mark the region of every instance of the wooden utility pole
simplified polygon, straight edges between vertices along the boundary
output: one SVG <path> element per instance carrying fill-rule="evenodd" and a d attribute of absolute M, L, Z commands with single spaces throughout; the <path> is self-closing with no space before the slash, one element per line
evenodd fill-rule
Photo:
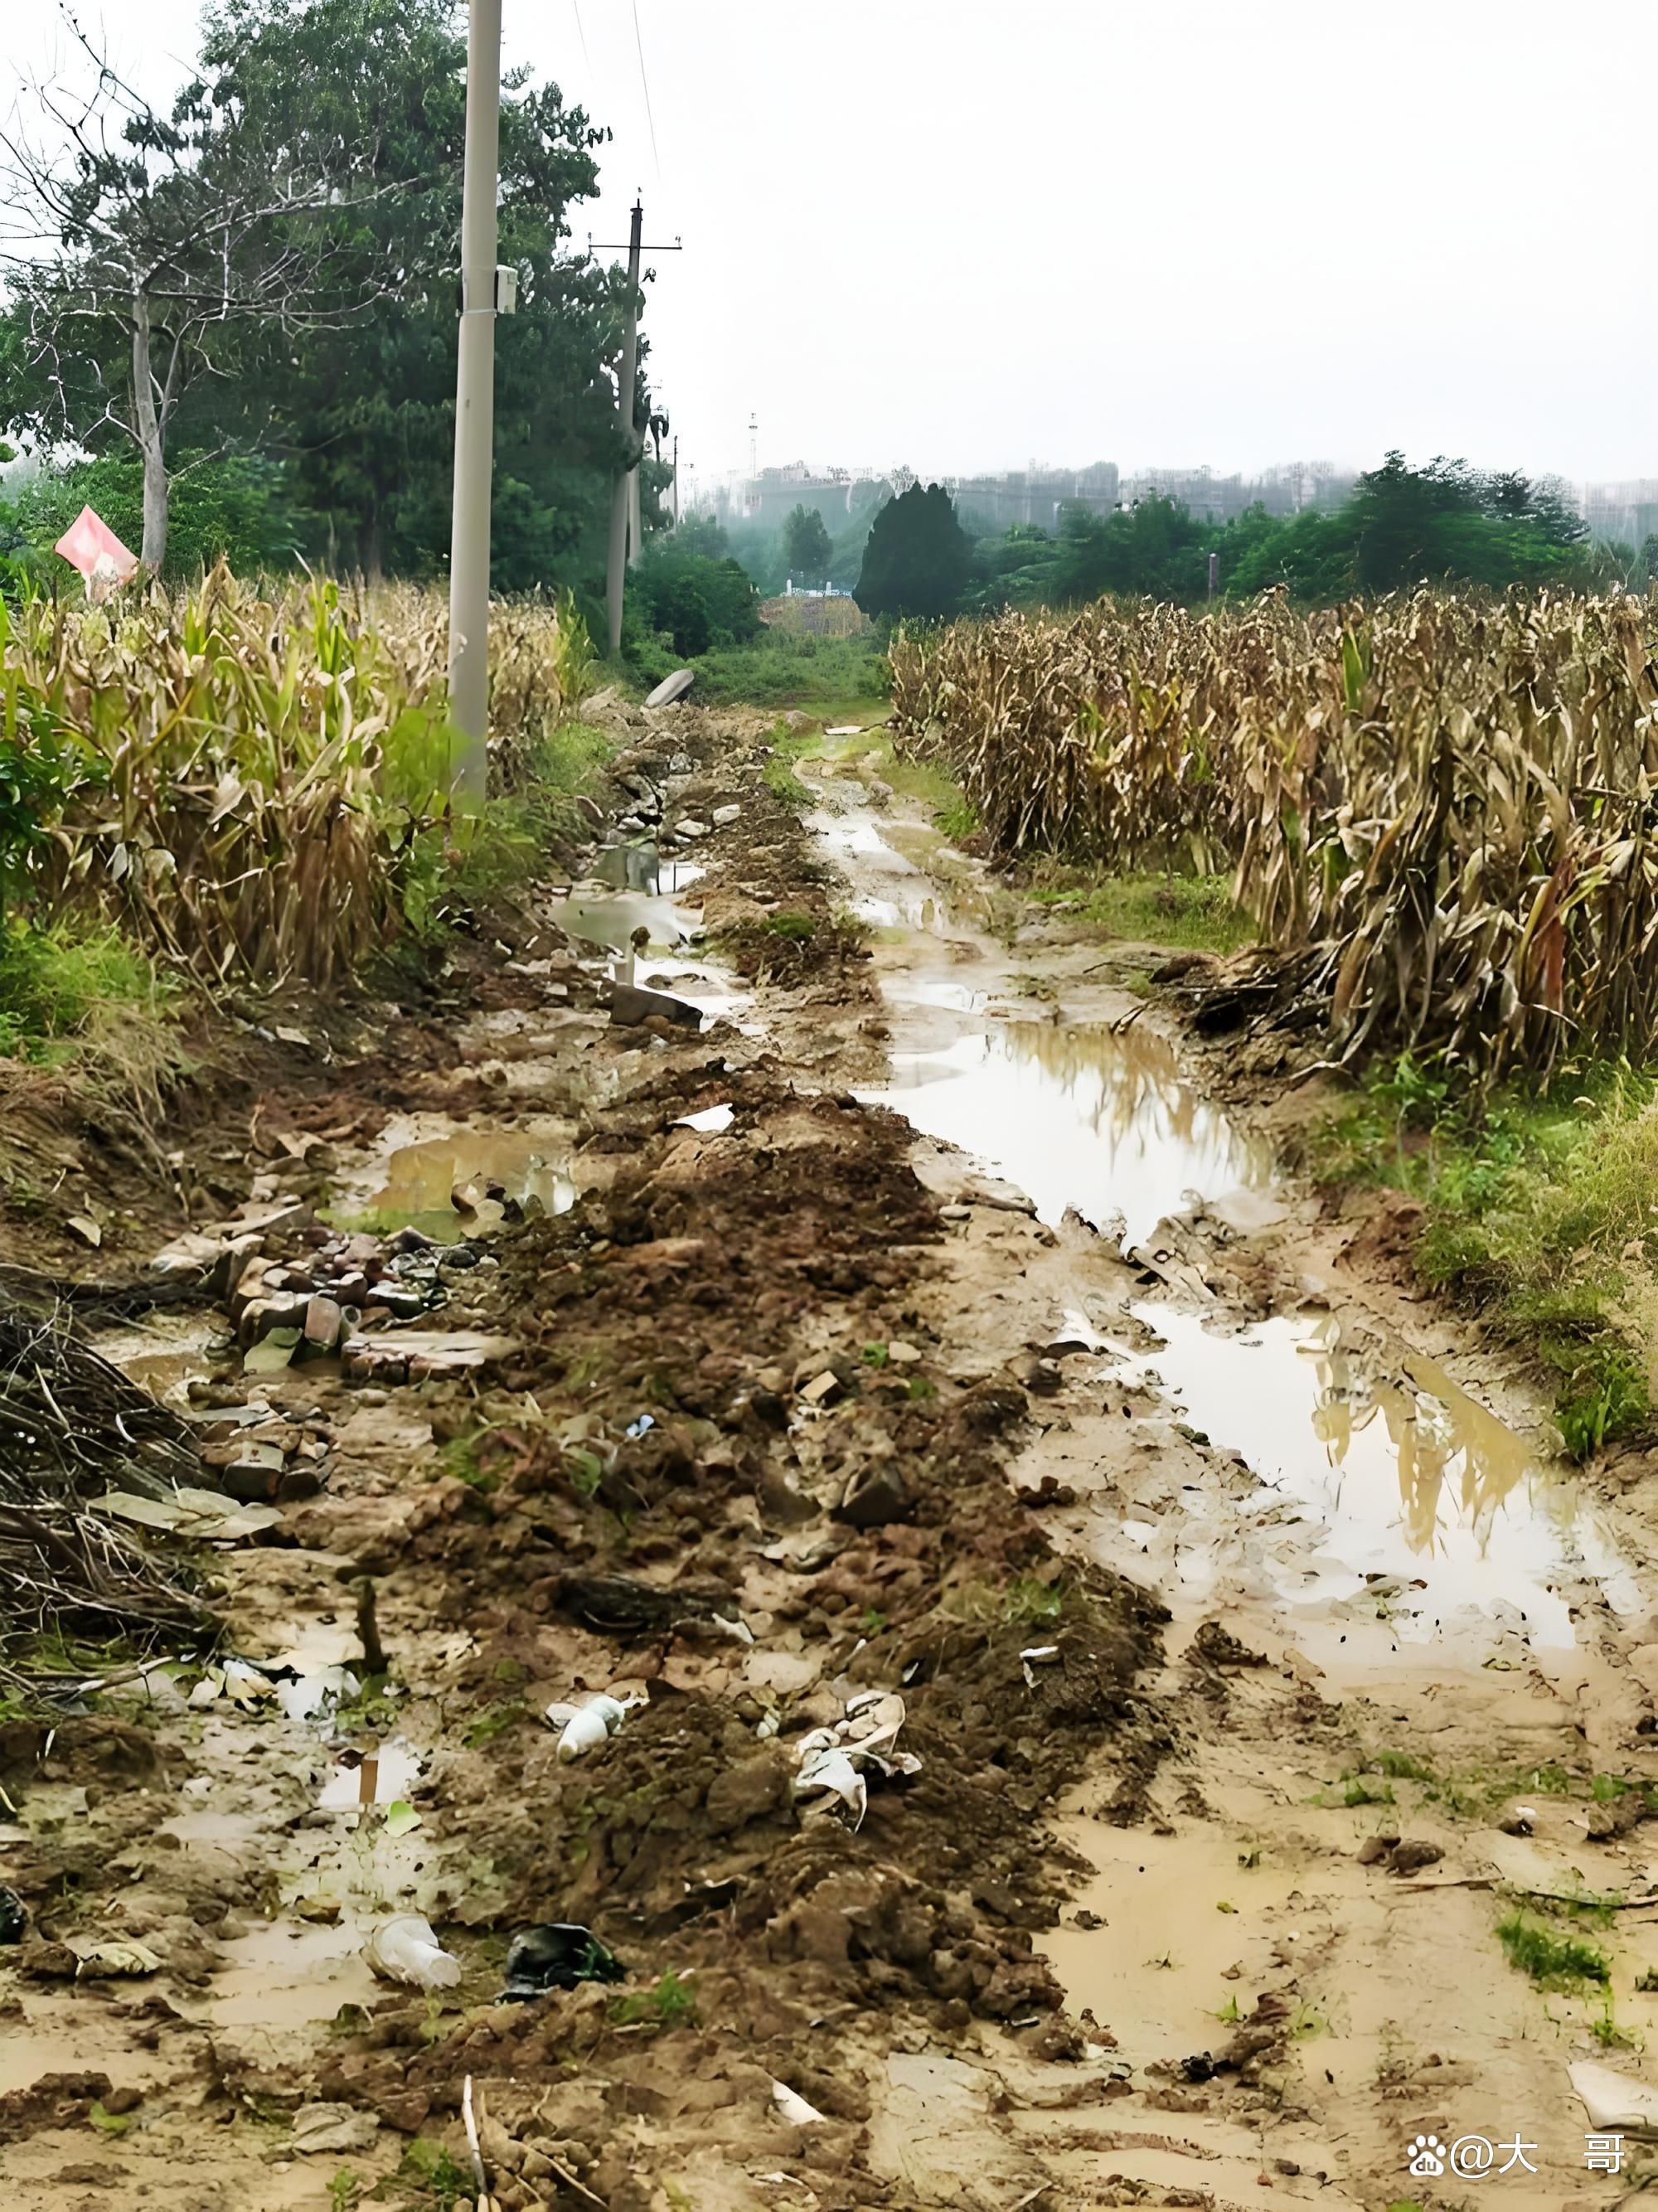
<path fill-rule="evenodd" d="M 607 629 L 610 657 L 619 653 L 626 569 L 638 557 L 641 544 L 639 469 L 644 449 L 634 417 L 637 378 L 642 218 L 642 198 L 637 197 L 631 216 L 629 250 L 629 297 L 623 353 L 618 372 L 618 422 L 629 457 L 614 483 L 607 566 Z M 677 238 L 672 245 L 650 247 L 652 252 L 682 251 L 682 241 Z M 609 251 L 610 247 L 594 248 L 590 239 L 589 250 Z"/>
<path fill-rule="evenodd" d="M 628 273 L 629 289 L 623 351 L 618 374 L 618 422 L 629 455 L 613 485 L 607 569 L 607 617 L 610 654 L 614 659 L 620 650 L 631 501 L 630 485 L 637 471 L 637 433 L 634 416 L 636 392 L 640 265 L 641 248 L 642 202 L 637 199 L 631 212 Z"/>
<path fill-rule="evenodd" d="M 461 246 L 461 307 L 459 331 L 451 564 L 449 680 L 451 716 L 461 739 L 452 779 L 458 793 L 481 805 L 488 792 L 488 641 L 496 263 L 501 0 L 470 0 Z"/>

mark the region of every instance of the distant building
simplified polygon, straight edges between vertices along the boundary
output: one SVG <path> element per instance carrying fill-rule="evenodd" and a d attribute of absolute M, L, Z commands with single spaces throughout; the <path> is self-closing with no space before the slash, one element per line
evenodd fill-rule
<path fill-rule="evenodd" d="M 1619 483 L 1584 484 L 1579 497 L 1583 518 L 1592 539 L 1598 543 L 1622 544 L 1639 552 L 1649 537 L 1658 534 L 1658 479 L 1639 479 Z"/>
<path fill-rule="evenodd" d="M 1229 522 L 1258 504 L 1273 516 L 1286 517 L 1309 507 L 1333 507 L 1341 505 L 1351 493 L 1356 477 L 1325 461 L 1292 463 L 1267 469 L 1256 477 L 1217 476 L 1208 468 L 1145 470 L 1123 480 L 1122 503 L 1127 506 L 1152 495 L 1174 499 L 1195 516 L 1212 522 Z"/>
<path fill-rule="evenodd" d="M 763 468 L 753 476 L 739 477 L 714 487 L 705 504 L 726 521 L 754 523 L 768 530 L 780 530 L 788 514 L 799 505 L 819 514 L 832 537 L 845 529 L 849 516 L 865 502 L 878 502 L 900 487 L 896 472 L 843 469 L 814 470 L 803 461 L 786 465 Z"/>
<path fill-rule="evenodd" d="M 1114 462 L 1098 462 L 1081 470 L 1062 470 L 1033 464 L 1025 471 L 944 478 L 964 525 L 979 535 L 998 535 L 1016 526 L 1035 526 L 1049 531 L 1055 527 L 1061 507 L 1077 502 L 1098 514 L 1110 514 L 1120 501 L 1119 470 Z"/>

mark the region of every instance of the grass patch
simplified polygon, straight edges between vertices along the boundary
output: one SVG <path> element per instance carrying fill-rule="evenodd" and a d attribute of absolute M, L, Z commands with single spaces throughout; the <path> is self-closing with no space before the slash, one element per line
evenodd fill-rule
<path fill-rule="evenodd" d="M 397 2171 L 396 2181 L 404 2190 L 412 2192 L 417 2204 L 438 2208 L 436 2212 L 450 2212 L 463 2202 L 470 2205 L 475 2192 L 471 2170 L 458 2161 L 445 2146 L 429 2138 L 419 2137 L 410 2142 Z"/>
<path fill-rule="evenodd" d="M 1435 1779 L 1433 1770 L 1428 1764 L 1409 1754 L 1395 1751 L 1382 1751 L 1372 1763 L 1379 1772 L 1391 1779 L 1407 1779 L 1430 1784 Z"/>
<path fill-rule="evenodd" d="M 1102 930 L 1115 938 L 1177 950 L 1228 954 L 1254 940 L 1254 925 L 1233 902 L 1230 878 L 1215 876 L 1155 875 L 1105 875 L 1098 870 L 1046 862 L 1038 866 L 1025 890 L 1026 897 L 1067 920 Z"/>
<path fill-rule="evenodd" d="M 499 1487 L 500 1475 L 484 1465 L 481 1455 L 491 1431 L 487 1425 L 450 1440 L 440 1449 L 439 1460 L 441 1473 L 468 1486 L 483 1496 L 489 1496 Z"/>
<path fill-rule="evenodd" d="M 1004 1616 L 1010 1624 L 1023 1626 L 1049 1624 L 1058 1620 L 1064 1613 L 1066 1601 L 1064 1590 L 1035 1576 L 1021 1576 L 1009 1584 L 1005 1595 Z"/>
<path fill-rule="evenodd" d="M 94 1090 L 158 1110 L 162 1091 L 190 1070 L 176 1024 L 182 989 L 131 941 L 108 926 L 78 927 L 66 921 L 35 927 L 0 921 L 0 1060 L 73 1068 Z"/>
<path fill-rule="evenodd" d="M 939 831 L 948 842 L 959 844 L 981 828 L 981 817 L 959 785 L 942 765 L 933 761 L 914 758 L 897 751 L 890 738 L 880 740 L 881 775 L 896 793 L 916 799 L 928 810 Z"/>
<path fill-rule="evenodd" d="M 800 761 L 823 750 L 822 731 L 817 728 L 792 731 L 780 720 L 770 735 L 770 753 L 762 773 L 768 787 L 783 804 L 805 811 L 814 804 L 814 796 L 795 772 Z"/>
<path fill-rule="evenodd" d="M 815 919 L 810 915 L 786 910 L 782 910 L 768 916 L 762 926 L 769 933 L 795 942 L 807 942 L 815 933 L 817 926 Z"/>
<path fill-rule="evenodd" d="M 559 723 L 537 738 L 515 769 L 514 787 L 472 814 L 459 814 L 416 837 L 406 859 L 401 884 L 404 916 L 414 937 L 430 943 L 449 928 L 466 923 L 475 908 L 508 895 L 535 878 L 553 843 L 584 832 L 589 825 L 579 802 L 598 797 L 616 744 L 604 732 L 577 719 Z"/>
<path fill-rule="evenodd" d="M 683 662 L 654 644 L 637 649 L 632 658 L 638 679 L 652 686 L 678 665 L 690 666 L 697 679 L 691 696 L 699 704 L 745 703 L 762 707 L 800 708 L 814 711 L 830 705 L 847 718 L 887 701 L 891 675 L 884 650 L 873 635 L 846 639 L 817 638 L 768 629 L 746 645 L 718 647 Z"/>
<path fill-rule="evenodd" d="M 650 1989 L 614 2000 L 610 2008 L 610 2018 L 616 2026 L 641 2025 L 659 2031 L 692 2024 L 697 2020 L 695 1994 L 689 1983 L 671 1970 L 664 1973 Z"/>
<path fill-rule="evenodd" d="M 1315 1166 L 1324 1182 L 1388 1184 L 1419 1200 L 1426 1209 L 1413 1258 L 1425 1280 L 1485 1313 L 1514 1341 L 1524 1346 L 1554 1390 L 1555 1415 L 1566 1451 L 1576 1460 L 1648 1427 L 1653 1404 L 1652 1351 L 1658 1330 L 1658 1079 L 1611 1063 L 1562 1075 L 1545 1091 L 1503 1090 L 1479 1110 L 1458 1095 L 1442 1073 L 1405 1056 L 1372 1069 L 1357 1101 L 1315 1138 Z"/>
<path fill-rule="evenodd" d="M 1394 1793 L 1388 1782 L 1377 1783 L 1362 1776 L 1351 1778 L 1345 1784 L 1341 1802 L 1349 1808 L 1372 1805 L 1391 1805 L 1394 1803 Z"/>
<path fill-rule="evenodd" d="M 489 1706 L 464 1731 L 463 1741 L 467 1748 L 481 1749 L 530 1717 L 530 1708 L 520 1700 Z"/>
<path fill-rule="evenodd" d="M 1576 1990 L 1588 1984 L 1607 1984 L 1611 1978 L 1611 1962 L 1601 1948 L 1576 1936 L 1560 1935 L 1517 1910 L 1499 1924 L 1496 1934 L 1511 1965 L 1529 1975 L 1540 1986 L 1565 1990 Z"/>
<path fill-rule="evenodd" d="M 574 801 L 597 795 L 615 750 L 614 740 L 602 730 L 577 718 L 559 723 L 543 736 L 531 750 L 525 797 L 532 809 L 560 827 L 572 826 L 575 817 Z"/>

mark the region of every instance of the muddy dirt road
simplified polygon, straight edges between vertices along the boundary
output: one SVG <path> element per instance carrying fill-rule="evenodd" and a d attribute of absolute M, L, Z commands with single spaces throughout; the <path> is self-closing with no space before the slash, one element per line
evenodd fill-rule
<path fill-rule="evenodd" d="M 98 1332 L 103 1351 L 179 1408 L 250 1527 L 192 1523 L 223 1583 L 224 1644 L 0 1728 L 0 1872 L 30 1917 L 0 1969 L 0 2169 L 16 2199 L 54 2207 L 453 2204 L 477 2193 L 462 2106 L 469 2079 L 489 2191 L 502 2206 L 1387 2206 L 1611 2204 L 1644 2172 L 1641 2041 L 1658 2030 L 1658 1875 L 1653 1850 L 1654 1533 L 1634 1488 L 1558 1471 L 1534 1411 L 1457 1322 L 1412 1294 L 1381 1221 L 1333 1213 L 1277 1165 L 1307 1099 L 1188 1047 L 1143 975 L 1155 957 L 1031 917 L 890 790 L 855 735 L 768 783 L 765 726 L 682 709 L 627 717 L 616 811 L 677 855 L 655 891 L 595 881 L 548 887 L 422 1002 L 307 1031 L 196 1133 L 198 1298 Z M 500 2002 L 512 1937 L 552 1923 L 592 1931 L 570 1984 Z M 384 1978 L 386 1923 L 418 1914 L 453 1965 L 426 1990 Z M 608 1695 L 616 1728 L 564 1759 L 562 1712 Z"/>

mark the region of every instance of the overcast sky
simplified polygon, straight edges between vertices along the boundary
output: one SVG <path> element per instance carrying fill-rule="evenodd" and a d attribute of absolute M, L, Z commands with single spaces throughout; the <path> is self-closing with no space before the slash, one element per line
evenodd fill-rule
<path fill-rule="evenodd" d="M 1388 446 L 1590 479 L 1658 474 L 1658 429 L 1647 380 L 1658 351 L 1658 297 L 1645 262 L 1655 158 L 1643 118 L 1658 62 L 1655 0 L 637 0 L 643 76 L 632 0 L 504 0 L 506 55 L 554 76 L 611 130 L 600 203 L 575 215 L 578 238 L 623 239 L 635 186 L 643 188 L 647 243 L 683 235 L 684 252 L 659 256 L 647 313 L 654 380 L 699 476 L 745 465 L 752 410 L 761 459 L 954 472 L 1113 459 L 1123 466 L 1209 464 L 1220 472 L 1299 459 L 1370 465 Z M 103 0 L 112 50 L 158 92 L 191 55 L 195 0 Z M 4 50 L 26 69 L 53 46 L 50 0 L 35 0 Z"/>

